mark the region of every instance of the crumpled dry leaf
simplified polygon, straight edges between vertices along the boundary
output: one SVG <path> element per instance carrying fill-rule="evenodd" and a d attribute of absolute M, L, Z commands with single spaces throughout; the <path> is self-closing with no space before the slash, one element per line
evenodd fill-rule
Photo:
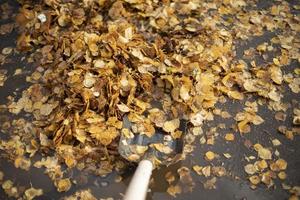
<path fill-rule="evenodd" d="M 165 154 L 169 154 L 173 152 L 173 149 L 168 146 L 161 143 L 158 143 L 150 145 L 152 146 L 157 150 L 160 152 L 164 153 Z"/>
<path fill-rule="evenodd" d="M 70 168 L 87 169 L 99 175 L 108 174 L 115 168 L 119 170 L 126 164 L 118 158 L 118 140 L 120 133 L 127 138 L 133 138 L 134 134 L 142 134 L 152 137 L 156 132 L 156 128 L 162 128 L 171 139 L 185 139 L 184 154 L 191 153 L 195 148 L 194 141 L 210 145 L 216 144 L 220 135 L 219 129 L 227 128 L 222 124 L 213 127 L 203 135 L 201 127 L 204 121 L 214 121 L 215 117 L 230 118 L 228 111 L 215 108 L 227 101 L 243 102 L 246 98 L 254 102 L 245 102 L 246 108 L 237 111 L 235 118 L 237 124 L 231 128 L 242 133 L 249 133 L 253 125 L 258 125 L 264 122 L 258 111 L 259 106 L 267 106 L 271 111 L 285 112 L 290 105 L 284 104 L 286 83 L 294 93 L 300 93 L 299 68 L 287 73 L 285 65 L 299 61 L 299 44 L 297 34 L 300 30 L 297 16 L 292 13 L 300 8 L 296 5 L 289 5 L 286 1 L 258 10 L 255 3 L 242 0 L 201 2 L 197 0 L 167 2 L 131 0 L 108 3 L 104 0 L 64 1 L 46 0 L 40 3 L 28 6 L 27 1 L 20 1 L 20 10 L 16 17 L 16 23 L 0 25 L 0 35 L 7 34 L 17 25 L 20 33 L 16 43 L 16 49 L 12 47 L 1 49 L 0 64 L 10 63 L 11 57 L 21 51 L 31 51 L 24 57 L 29 63 L 39 59 L 39 65 L 26 79 L 32 86 L 24 90 L 21 97 L 8 97 L 8 105 L 0 108 L 15 114 L 25 112 L 33 121 L 19 126 L 14 123 L 4 123 L 0 126 L 4 131 L 13 128 L 11 141 L 0 141 L 0 147 L 15 160 L 15 166 L 27 168 L 30 162 L 24 157 L 27 153 L 31 156 L 40 150 L 46 153 L 54 150 L 54 157 L 44 158 L 33 165 L 37 167 L 45 167 L 49 176 L 57 185 L 64 175 L 57 160 L 64 162 Z M 261 182 L 270 187 L 277 175 L 283 180 L 285 176 L 283 171 L 288 165 L 282 160 L 271 161 L 274 156 L 280 157 L 279 151 L 273 151 L 260 145 L 253 145 L 260 159 L 246 168 L 251 174 L 255 170 L 256 175 L 250 174 L 249 180 L 254 186 Z M 276 33 L 270 40 L 245 50 L 241 58 L 236 51 L 239 41 L 248 43 L 254 37 L 264 35 L 265 31 Z M 191 190 L 193 185 L 190 180 L 189 170 L 182 168 L 179 172 L 181 184 L 175 184 L 169 189 L 174 196 L 182 191 Z M 192 167 L 196 173 L 206 176 L 223 176 L 225 169 L 217 166 L 196 166 Z M 278 130 L 289 139 L 293 139 L 299 132 L 297 128 L 282 128 Z M 9 19 L 14 11 L 5 3 L 1 8 L 1 19 Z M 137 153 L 128 160 L 134 161 L 147 151 L 148 147 L 134 146 Z M 181 119 L 188 120 L 187 131 L 178 130 Z M 0 87 L 6 81 L 8 72 L 0 70 Z M 203 185 L 210 189 L 215 187 L 216 178 L 213 177 Z M 171 151 L 161 144 L 154 144 L 156 150 L 166 153 Z M 131 130 L 123 127 L 123 119 L 127 116 L 132 125 Z M 205 158 L 210 161 L 219 156 L 212 152 L 207 152 Z M 299 124 L 299 113 L 297 109 L 293 119 L 294 126 Z M 227 141 L 234 141 L 234 135 L 230 133 L 224 136 Z M 93 199 L 88 193 L 75 193 L 75 199 L 85 194 Z M 17 194 L 14 187 L 10 187 L 9 191 L 13 196 Z M 284 115 L 277 114 L 275 119 L 284 120 Z M 231 154 L 222 152 L 226 158 L 230 158 Z M 248 160 L 254 160 L 255 156 L 248 156 Z M 62 188 L 67 189 L 65 181 Z M 247 142 L 246 147 L 253 147 Z M 194 139 L 200 134 L 200 139 Z M 276 147 L 278 142 L 273 140 Z"/>
<path fill-rule="evenodd" d="M 2 183 L 2 188 L 6 194 L 10 197 L 18 198 L 19 196 L 19 192 L 17 188 L 18 187 L 13 186 L 13 182 L 11 180 L 7 180 Z"/>
<path fill-rule="evenodd" d="M 203 123 L 204 118 L 201 113 L 202 112 L 197 112 L 199 113 L 191 114 L 190 119 L 191 123 L 195 126 L 201 126 Z"/>
<path fill-rule="evenodd" d="M 207 189 L 215 189 L 216 188 L 216 184 L 215 186 L 217 179 L 216 177 L 212 177 L 214 178 L 210 179 L 203 183 L 204 188 Z"/>
<path fill-rule="evenodd" d="M 182 191 L 181 187 L 179 185 L 175 185 L 174 187 L 174 185 L 170 185 L 167 189 L 167 193 L 174 197 L 176 197 L 176 195 L 181 193 Z"/>
<path fill-rule="evenodd" d="M 185 192 L 190 191 L 190 193 L 193 189 L 195 185 L 195 184 L 190 173 L 190 170 L 186 167 L 182 167 L 177 170 L 177 171 L 179 175 L 180 181 L 182 184 L 182 191 Z"/>
<path fill-rule="evenodd" d="M 261 181 L 259 176 L 255 175 L 254 176 L 250 176 L 249 179 L 250 182 L 254 185 L 256 185 L 260 183 L 260 181 Z"/>
<path fill-rule="evenodd" d="M 43 190 L 41 189 L 36 189 L 32 187 L 28 189 L 27 189 L 24 194 L 26 200 L 31 200 L 35 198 L 36 197 L 43 195 Z"/>
<path fill-rule="evenodd" d="M 62 179 L 58 180 L 57 184 L 56 182 L 57 191 L 60 192 L 64 192 L 68 191 L 71 187 L 71 185 L 72 185 L 70 180 L 66 178 L 67 179 Z"/>
<path fill-rule="evenodd" d="M 244 169 L 246 173 L 252 175 L 256 173 L 257 171 L 257 170 L 253 164 L 246 164 L 248 165 L 244 166 Z"/>
<path fill-rule="evenodd" d="M 150 109 L 149 112 L 148 118 L 154 123 L 156 127 L 163 127 L 163 126 L 166 121 L 166 116 L 164 112 L 163 111 L 156 108 L 152 108 L 154 109 Z"/>
<path fill-rule="evenodd" d="M 230 133 L 227 133 L 225 136 L 225 140 L 228 141 L 234 141 L 235 136 L 234 138 L 234 134 Z"/>
<path fill-rule="evenodd" d="M 295 108 L 293 112 L 294 113 L 293 120 L 293 124 L 298 125 L 300 124 L 300 109 Z"/>
<path fill-rule="evenodd" d="M 99 141 L 101 144 L 105 145 L 109 145 L 119 134 L 119 133 L 115 127 L 107 127 L 107 128 L 99 126 L 100 125 L 91 125 L 88 129 L 87 131 L 92 134 L 91 135 L 91 136 Z"/>
<path fill-rule="evenodd" d="M 130 112 L 130 109 L 127 105 L 123 104 L 118 104 L 117 106 L 120 111 L 125 113 Z"/>
<path fill-rule="evenodd" d="M 53 104 L 44 104 L 40 107 L 40 111 L 41 115 L 48 116 L 53 110 L 54 109 L 57 107 L 57 103 Z"/>
<path fill-rule="evenodd" d="M 212 171 L 213 175 L 220 177 L 224 176 L 225 174 L 226 176 L 226 169 L 224 167 L 220 166 L 214 166 L 213 168 L 212 166 Z"/>
<path fill-rule="evenodd" d="M 271 74 L 271 78 L 275 83 L 280 85 L 281 84 L 282 84 L 283 79 L 283 75 L 281 69 L 279 67 L 273 66 L 269 68 L 269 70 Z"/>
<path fill-rule="evenodd" d="M 0 179 L 1 183 L 4 177 L 4 174 L 1 170 L 0 173 Z"/>
<path fill-rule="evenodd" d="M 19 157 L 15 159 L 14 164 L 16 168 L 20 168 L 27 171 L 30 169 L 31 163 L 30 159 L 28 159 L 24 157 Z"/>
<path fill-rule="evenodd" d="M 209 177 L 211 174 L 211 166 L 206 166 L 202 168 L 202 173 L 205 177 Z"/>
<path fill-rule="evenodd" d="M 193 169 L 198 175 L 203 175 L 202 172 L 203 167 L 198 165 L 195 165 L 194 164 Z"/>
<path fill-rule="evenodd" d="M 162 127 L 164 131 L 169 132 L 167 133 L 171 133 L 173 132 L 177 129 L 178 129 L 180 125 L 180 121 L 177 117 L 177 119 L 175 119 L 168 121 L 164 122 L 163 127 Z"/>
<path fill-rule="evenodd" d="M 250 128 L 249 124 L 251 123 L 255 125 L 258 125 L 264 122 L 264 118 L 263 120 L 259 115 L 257 115 L 251 106 L 245 108 L 245 112 L 240 112 L 236 114 L 235 119 L 237 122 L 238 120 L 238 128 L 241 133 L 246 133 L 250 132 Z"/>
<path fill-rule="evenodd" d="M 165 174 L 165 178 L 169 184 L 170 184 L 175 181 L 175 177 L 173 173 L 170 171 Z"/>
<path fill-rule="evenodd" d="M 215 157 L 215 153 L 211 151 L 209 151 L 205 153 L 205 159 L 209 160 L 210 161 L 214 159 Z"/>
<path fill-rule="evenodd" d="M 5 81 L 7 80 L 7 76 L 6 75 L 7 71 L 5 70 L 0 70 L 0 87 L 4 85 Z"/>
<path fill-rule="evenodd" d="M 259 148 L 258 151 L 258 156 L 262 159 L 271 160 L 272 158 L 272 154 L 270 150 L 265 148 Z"/>

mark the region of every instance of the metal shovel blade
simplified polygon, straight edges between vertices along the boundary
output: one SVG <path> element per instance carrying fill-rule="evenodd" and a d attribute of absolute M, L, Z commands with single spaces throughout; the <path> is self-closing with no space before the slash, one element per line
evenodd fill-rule
<path fill-rule="evenodd" d="M 144 159 L 148 159 L 159 165 L 169 165 L 174 163 L 180 160 L 183 150 L 183 138 L 185 125 L 182 121 L 179 128 L 183 133 L 179 139 L 175 139 L 170 135 L 166 133 L 161 129 L 157 128 L 155 134 L 151 137 L 146 136 L 148 135 L 142 134 L 131 134 L 131 137 L 126 136 L 123 134 L 121 134 L 118 151 L 122 157 L 131 162 L 138 162 Z M 129 121 L 126 115 L 123 120 L 124 127 L 130 130 L 133 124 Z"/>

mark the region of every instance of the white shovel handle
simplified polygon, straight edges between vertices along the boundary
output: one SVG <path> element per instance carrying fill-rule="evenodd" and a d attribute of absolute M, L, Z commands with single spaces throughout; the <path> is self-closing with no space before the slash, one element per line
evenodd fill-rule
<path fill-rule="evenodd" d="M 152 174 L 153 166 L 152 162 L 148 160 L 142 160 L 139 164 L 131 181 L 128 188 L 127 189 L 124 198 L 124 200 L 145 200 L 151 175 Z"/>

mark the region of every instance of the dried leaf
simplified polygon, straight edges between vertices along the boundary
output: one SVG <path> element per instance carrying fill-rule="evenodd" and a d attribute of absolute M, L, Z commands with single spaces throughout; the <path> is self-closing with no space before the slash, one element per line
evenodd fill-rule
<path fill-rule="evenodd" d="M 167 193 L 174 197 L 176 197 L 176 195 L 180 194 L 182 191 L 181 187 L 179 185 L 175 185 L 174 187 L 174 185 L 170 185 L 167 190 Z"/>
<path fill-rule="evenodd" d="M 170 133 L 175 131 L 175 130 L 179 128 L 180 124 L 180 120 L 177 118 L 178 119 L 174 119 L 170 121 L 167 121 L 164 123 L 162 129 L 163 127 L 163 130 Z"/>
<path fill-rule="evenodd" d="M 27 200 L 31 200 L 35 198 L 36 197 L 43 195 L 43 190 L 41 189 L 36 189 L 32 187 L 28 189 L 27 189 L 24 194 L 25 194 L 25 199 Z"/>
<path fill-rule="evenodd" d="M 64 192 L 68 191 L 71 187 L 71 183 L 69 179 L 63 179 L 59 180 L 56 184 L 57 190 L 59 192 Z"/>
<path fill-rule="evenodd" d="M 211 151 L 209 151 L 205 153 L 205 159 L 209 160 L 210 161 L 214 159 L 215 157 L 215 153 Z"/>

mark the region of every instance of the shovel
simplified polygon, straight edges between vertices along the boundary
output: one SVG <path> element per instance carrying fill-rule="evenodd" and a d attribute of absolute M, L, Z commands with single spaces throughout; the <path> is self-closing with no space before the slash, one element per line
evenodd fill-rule
<path fill-rule="evenodd" d="M 183 146 L 183 138 L 173 139 L 171 135 L 167 134 L 161 129 L 156 129 L 155 133 L 152 137 L 142 134 L 133 134 L 129 137 L 121 134 L 119 145 L 119 151 L 120 155 L 126 159 L 131 162 L 139 162 L 138 166 L 130 183 L 125 193 L 124 200 L 145 200 L 148 189 L 149 182 L 151 177 L 152 171 L 156 166 L 160 165 L 164 165 L 168 166 L 180 160 L 182 156 Z M 123 120 L 124 127 L 130 130 L 132 124 L 125 116 Z M 181 122 L 179 129 L 182 130 L 186 126 Z M 159 145 L 160 151 L 155 148 L 155 145 Z M 164 148 L 165 151 L 160 150 Z"/>

